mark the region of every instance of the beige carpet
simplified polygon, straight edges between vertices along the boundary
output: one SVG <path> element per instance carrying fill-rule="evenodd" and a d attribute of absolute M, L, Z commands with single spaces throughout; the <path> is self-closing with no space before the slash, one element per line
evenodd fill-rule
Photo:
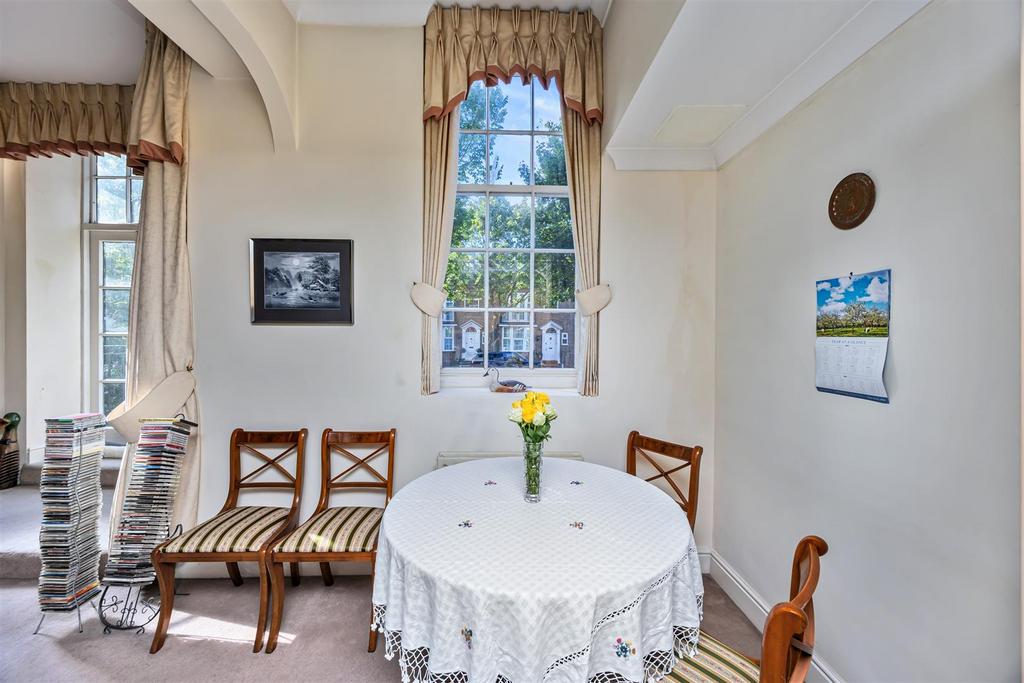
<path fill-rule="evenodd" d="M 395 683 L 401 680 L 396 662 L 384 659 L 382 642 L 376 654 L 366 653 L 369 614 L 370 578 L 363 576 L 337 576 L 334 587 L 325 588 L 317 577 L 304 577 L 300 587 L 288 587 L 286 608 L 278 650 L 271 655 L 251 653 L 257 612 L 258 582 L 248 578 L 244 586 L 235 589 L 228 580 L 189 580 L 180 587 L 191 595 L 178 595 L 166 645 L 157 655 L 148 655 L 152 630 L 138 636 L 124 631 L 105 635 L 95 612 L 83 609 L 84 633 L 78 634 L 75 614 L 50 614 L 37 635 L 31 635 L 39 619 L 34 580 L 0 580 L 0 681 L 20 682 L 37 681 L 236 681 L 273 680 L 308 681 L 334 680 L 349 683 Z M 748 654 L 757 655 L 761 644 L 758 632 L 713 581 L 705 575 L 705 630 Z"/>

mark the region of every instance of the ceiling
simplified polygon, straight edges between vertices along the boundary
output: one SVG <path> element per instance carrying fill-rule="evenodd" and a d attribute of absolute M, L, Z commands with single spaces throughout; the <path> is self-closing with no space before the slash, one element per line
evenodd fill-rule
<path fill-rule="evenodd" d="M 591 9 L 606 27 L 606 92 L 621 98 L 613 117 L 606 121 L 607 151 L 619 170 L 716 170 L 931 1 L 926 0 L 613 0 L 542 0 L 542 9 Z M 430 0 L 288 0 L 252 3 L 247 0 L 0 0 L 0 80 L 24 81 L 134 83 L 144 47 L 144 13 L 216 78 L 255 78 L 272 122 L 294 118 L 294 65 L 269 63 L 269 56 L 293 54 L 296 22 L 342 25 L 421 26 L 434 3 Z M 294 141 L 294 135 L 274 124 L 275 141 Z M 260 75 L 289 76 L 280 83 Z M 500 6 L 513 6 L 517 0 L 498 0 Z M 271 49 L 279 43 L 292 45 L 284 51 Z M 646 12 L 655 22 L 636 20 Z M 618 48 L 618 59 L 607 59 Z"/>
<path fill-rule="evenodd" d="M 435 4 L 435 0 L 283 0 L 296 21 L 303 23 L 338 25 L 390 26 L 422 26 L 431 8 Z M 603 22 L 611 0 L 543 0 L 526 3 L 509 0 L 484 3 L 488 7 L 495 5 L 505 8 L 516 6 L 539 7 L 543 9 L 569 10 L 573 8 L 590 9 Z M 444 6 L 452 3 L 443 1 Z"/>
<path fill-rule="evenodd" d="M 608 149 L 618 169 L 712 170 L 720 166 L 928 3 L 924 0 L 833 0 L 814 2 L 803 0 L 688 0 L 679 12 L 608 142 Z"/>
<path fill-rule="evenodd" d="M 113 83 L 132 84 L 136 81 L 145 43 L 145 18 L 125 0 L 0 0 L 0 81 Z"/>

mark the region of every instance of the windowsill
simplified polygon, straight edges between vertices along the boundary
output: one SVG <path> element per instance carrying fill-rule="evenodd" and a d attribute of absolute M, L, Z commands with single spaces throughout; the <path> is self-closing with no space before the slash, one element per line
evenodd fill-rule
<path fill-rule="evenodd" d="M 510 400 L 517 400 L 522 397 L 522 393 L 491 392 L 488 387 L 470 387 L 446 386 L 442 380 L 441 394 L 448 396 L 463 396 L 479 398 L 483 393 L 497 397 L 504 397 Z M 549 395 L 552 399 L 557 398 L 579 397 L 580 395 L 576 388 L 552 388 L 531 386 L 529 391 L 541 391 Z"/>
<path fill-rule="evenodd" d="M 523 381 L 531 390 L 539 390 L 558 395 L 577 395 L 577 371 L 573 369 L 553 369 L 545 370 L 533 369 L 499 368 L 502 381 L 511 380 Z M 441 390 L 482 390 L 489 391 L 491 377 L 483 377 L 483 370 L 479 368 L 450 368 L 441 370 Z"/>

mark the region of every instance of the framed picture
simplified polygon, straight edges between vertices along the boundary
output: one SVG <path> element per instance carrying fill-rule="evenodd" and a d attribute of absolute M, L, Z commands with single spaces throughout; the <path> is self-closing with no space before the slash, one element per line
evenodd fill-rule
<path fill-rule="evenodd" d="M 353 324 L 352 261 L 353 241 L 346 239 L 276 239 L 250 238 L 250 298 L 251 322 L 257 324 Z"/>

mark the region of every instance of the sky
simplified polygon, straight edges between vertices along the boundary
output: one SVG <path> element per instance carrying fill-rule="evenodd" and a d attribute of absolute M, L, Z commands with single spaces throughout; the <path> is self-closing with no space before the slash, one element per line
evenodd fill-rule
<path fill-rule="evenodd" d="M 875 308 L 888 311 L 889 307 L 891 275 L 889 269 L 860 274 L 843 276 L 836 278 L 817 281 L 817 312 L 840 314 L 852 303 L 859 302 L 869 308 Z"/>

